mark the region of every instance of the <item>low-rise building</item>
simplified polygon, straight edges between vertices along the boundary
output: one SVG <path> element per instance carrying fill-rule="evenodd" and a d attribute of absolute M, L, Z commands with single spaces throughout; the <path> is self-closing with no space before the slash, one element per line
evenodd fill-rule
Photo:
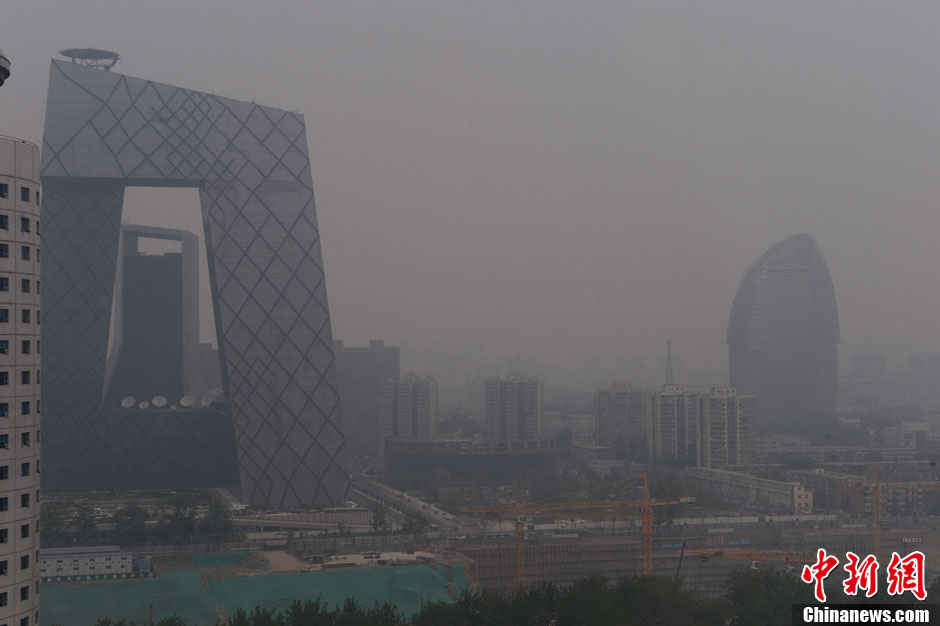
<path fill-rule="evenodd" d="M 129 550 L 123 550 L 118 546 L 93 546 L 85 547 L 46 549 L 39 551 L 40 578 L 45 582 L 65 582 L 79 580 L 104 580 L 153 576 L 148 558 L 137 559 Z"/>
<path fill-rule="evenodd" d="M 757 505 L 768 511 L 777 510 L 798 514 L 813 512 L 813 494 L 802 486 L 799 482 L 786 482 L 771 480 L 737 472 L 708 468 L 697 467 L 685 469 L 684 476 L 686 490 L 693 495 L 706 494 L 739 503 Z"/>
<path fill-rule="evenodd" d="M 869 501 L 865 481 L 861 476 L 829 471 L 822 469 L 792 470 L 786 474 L 789 480 L 798 482 L 806 489 L 812 492 L 814 506 L 817 510 L 824 509 L 828 511 L 855 514 L 862 514 L 869 510 Z"/>

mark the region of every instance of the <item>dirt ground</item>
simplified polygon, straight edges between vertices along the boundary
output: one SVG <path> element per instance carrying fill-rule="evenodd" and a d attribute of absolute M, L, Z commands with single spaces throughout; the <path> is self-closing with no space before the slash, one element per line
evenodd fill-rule
<path fill-rule="evenodd" d="M 288 572 L 301 571 L 311 569 L 311 565 L 285 551 L 268 551 L 252 554 L 259 560 L 264 561 L 264 565 L 257 564 L 253 563 L 244 568 L 246 574 L 256 574 L 260 568 L 267 572 Z"/>

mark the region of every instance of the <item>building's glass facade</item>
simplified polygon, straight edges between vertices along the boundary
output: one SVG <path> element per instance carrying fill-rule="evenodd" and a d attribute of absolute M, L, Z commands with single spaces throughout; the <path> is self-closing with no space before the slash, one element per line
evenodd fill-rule
<path fill-rule="evenodd" d="M 739 286 L 732 308 L 728 329 L 730 383 L 738 392 L 756 396 L 758 428 L 766 432 L 776 432 L 789 421 L 835 411 L 837 398 L 837 345 L 839 341 L 839 325 L 835 294 L 827 266 L 813 238 L 808 235 L 796 235 L 779 242 L 760 257 L 746 272 Z"/>
<path fill-rule="evenodd" d="M 50 460 L 44 468 L 46 490 L 136 489 L 139 475 L 122 473 L 140 449 L 173 444 L 131 410 L 102 420 L 102 404 L 124 191 L 126 186 L 167 186 L 199 188 L 228 422 L 234 437 L 240 495 L 245 502 L 276 507 L 337 502 L 345 497 L 348 485 L 329 316 L 303 117 L 298 114 L 53 60 L 51 71 L 42 157 L 44 236 L 49 244 L 44 259 L 43 301 L 50 311 L 43 324 L 48 384 L 44 399 Z"/>

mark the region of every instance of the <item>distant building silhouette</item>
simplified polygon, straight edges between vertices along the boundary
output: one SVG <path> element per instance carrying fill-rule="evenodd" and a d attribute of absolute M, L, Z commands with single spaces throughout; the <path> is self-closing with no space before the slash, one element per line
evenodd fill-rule
<path fill-rule="evenodd" d="M 535 440 L 543 437 L 543 385 L 541 380 L 525 378 L 517 374 L 513 374 L 504 379 L 500 378 L 486 380 L 484 384 L 484 393 L 485 429 L 487 439 L 491 441 L 512 441 Z"/>
<path fill-rule="evenodd" d="M 429 441 L 437 434 L 438 424 L 438 384 L 432 377 L 422 378 L 410 372 L 400 379 L 383 381 L 379 386 L 379 415 L 378 426 L 380 445 L 384 448 L 385 441 L 389 438 L 407 441 Z"/>
<path fill-rule="evenodd" d="M 808 235 L 795 235 L 777 243 L 749 267 L 740 284 L 730 314 L 727 337 L 731 386 L 741 393 L 756 396 L 758 424 L 763 431 L 775 431 L 785 427 L 789 419 L 835 411 L 838 375 L 837 346 L 840 339 L 836 298 L 827 266 L 813 238 Z"/>
<path fill-rule="evenodd" d="M 338 382 L 344 417 L 344 429 L 350 449 L 354 452 L 380 452 L 382 443 L 379 436 L 379 388 L 383 380 L 397 380 L 400 376 L 400 348 L 388 346 L 381 340 L 369 340 L 367 347 L 348 347 L 343 341 L 335 340 L 333 347 L 336 358 Z"/>

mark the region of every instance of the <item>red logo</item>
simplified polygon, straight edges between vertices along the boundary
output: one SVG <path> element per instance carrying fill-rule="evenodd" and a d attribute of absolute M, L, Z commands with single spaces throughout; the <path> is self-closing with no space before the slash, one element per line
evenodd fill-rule
<path fill-rule="evenodd" d="M 826 600 L 824 585 L 824 581 L 838 565 L 839 561 L 837 557 L 833 556 L 827 556 L 825 549 L 820 548 L 817 553 L 817 561 L 813 566 L 808 565 L 804 566 L 801 577 L 804 582 L 809 583 L 815 582 L 815 589 L 814 591 L 817 601 L 824 603 Z"/>
<path fill-rule="evenodd" d="M 878 587 L 877 573 L 879 566 L 875 555 L 869 555 L 860 562 L 859 556 L 849 551 L 846 555 L 848 562 L 843 566 L 848 575 L 843 584 L 846 595 L 855 596 L 859 589 L 866 590 L 866 598 L 876 595 Z"/>
<path fill-rule="evenodd" d="M 911 591 L 918 600 L 924 600 L 927 596 L 924 583 L 925 573 L 925 557 L 922 552 L 915 551 L 902 559 L 896 552 L 892 554 L 891 560 L 887 568 L 888 588 L 889 595 L 901 595 L 906 591 Z"/>

